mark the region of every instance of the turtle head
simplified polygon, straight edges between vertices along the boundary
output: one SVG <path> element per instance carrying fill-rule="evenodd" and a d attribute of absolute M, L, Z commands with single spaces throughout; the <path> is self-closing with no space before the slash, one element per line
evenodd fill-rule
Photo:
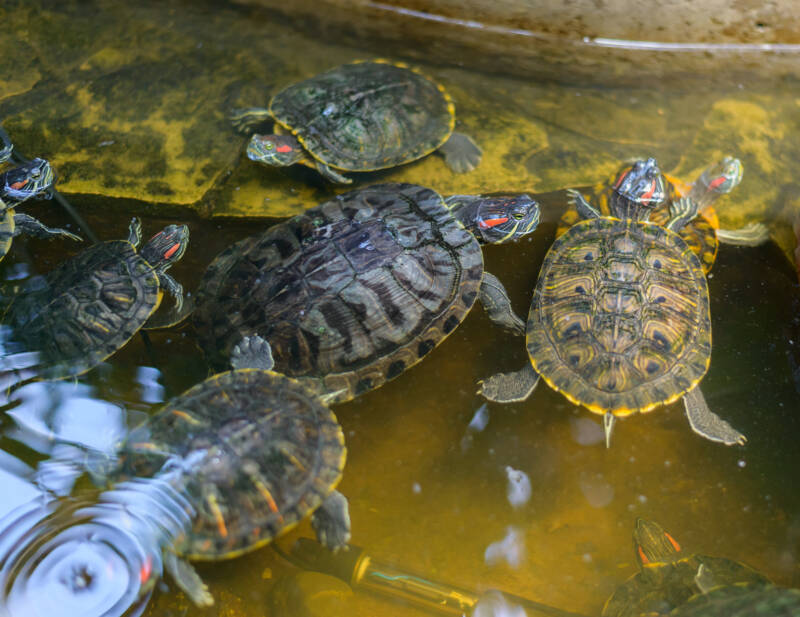
<path fill-rule="evenodd" d="M 631 218 L 635 220 L 646 220 L 650 211 L 664 203 L 667 197 L 667 186 L 655 159 L 651 157 L 645 160 L 639 160 L 622 170 L 617 176 L 612 187 L 612 193 L 610 204 L 612 215 L 621 218 Z"/>
<path fill-rule="evenodd" d="M 729 193 L 741 183 L 743 169 L 740 160 L 733 157 L 726 157 L 704 171 L 695 183 L 689 196 L 697 201 L 700 209 L 712 202 L 719 196 Z"/>
<path fill-rule="evenodd" d="M 452 214 L 483 243 L 499 244 L 518 239 L 532 232 L 537 228 L 540 218 L 540 207 L 537 201 L 525 194 L 516 194 L 512 195 L 487 196 L 471 195 L 457 195 L 446 198 L 446 203 Z"/>
<path fill-rule="evenodd" d="M 291 135 L 270 134 L 266 135 L 254 134 L 251 138 L 246 151 L 247 155 L 251 160 L 272 166 L 288 166 L 296 163 L 305 157 L 305 150 L 297 139 Z"/>
<path fill-rule="evenodd" d="M 10 170 L 0 175 L 0 199 L 10 206 L 23 202 L 28 199 L 48 192 L 55 181 L 55 175 L 49 162 L 40 158 L 35 158 L 30 162 Z"/>
<path fill-rule="evenodd" d="M 635 554 L 640 567 L 653 563 L 672 563 L 684 557 L 677 541 L 657 523 L 639 517 L 635 524 L 633 539 Z"/>
<path fill-rule="evenodd" d="M 185 225 L 169 225 L 152 237 L 140 250 L 140 255 L 156 270 L 165 271 L 182 257 L 188 245 L 189 239 L 189 228 Z"/>

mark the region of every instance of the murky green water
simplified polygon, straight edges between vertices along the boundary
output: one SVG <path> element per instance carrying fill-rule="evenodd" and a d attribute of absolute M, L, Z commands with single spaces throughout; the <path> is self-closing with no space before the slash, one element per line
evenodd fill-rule
<path fill-rule="evenodd" d="M 542 194 L 543 222 L 533 236 L 514 245 L 485 248 L 486 267 L 506 284 L 516 311 L 526 315 L 539 268 L 565 202 L 562 188 L 602 179 L 627 157 L 651 155 L 686 179 L 725 153 L 742 158 L 746 172 L 741 186 L 718 205 L 723 225 L 736 226 L 751 219 L 767 221 L 779 242 L 756 248 L 722 247 L 709 281 L 714 339 L 711 368 L 702 383 L 709 406 L 749 437 L 745 447 L 724 447 L 692 434 L 679 403 L 618 422 L 610 450 L 603 445 L 601 417 L 574 406 L 542 383 L 527 403 L 488 407 L 489 424 L 480 432 L 467 428 L 484 401 L 475 395 L 477 380 L 500 370 L 516 369 L 527 360 L 522 342 L 494 328 L 479 308 L 423 362 L 380 389 L 334 408 L 347 439 L 348 461 L 340 489 L 350 500 L 354 543 L 382 561 L 472 590 L 495 588 L 568 610 L 596 616 L 615 587 L 637 570 L 630 542 L 633 522 L 639 515 L 660 521 L 689 550 L 745 561 L 782 585 L 800 585 L 800 498 L 797 491 L 800 379 L 800 289 L 786 252 L 791 246 L 789 202 L 795 190 L 800 89 L 791 79 L 765 87 L 734 83 L 729 90 L 671 89 L 614 90 L 536 83 L 470 71 L 468 58 L 461 69 L 428 64 L 423 69 L 447 85 L 457 102 L 459 123 L 485 148 L 483 165 L 464 177 L 453 176 L 435 156 L 397 170 L 363 175 L 357 181 L 412 181 L 448 193 L 523 189 Z M 172 27 L 188 49 L 211 27 L 209 58 L 228 57 L 234 78 L 225 87 L 182 98 L 170 111 L 175 118 L 214 108 L 207 135 L 232 147 L 212 163 L 195 198 L 183 187 L 176 191 L 185 200 L 153 199 L 125 153 L 119 152 L 118 184 L 83 170 L 78 162 L 98 156 L 102 131 L 74 140 L 75 114 L 95 118 L 105 128 L 116 123 L 113 140 L 138 131 L 133 113 L 110 119 L 94 109 L 53 108 L 52 90 L 59 86 L 59 57 L 51 53 L 46 72 L 54 81 L 0 99 L 0 116 L 23 152 L 63 161 L 61 187 L 101 239 L 124 238 L 131 215 L 140 214 L 147 235 L 169 222 L 186 221 L 191 229 L 190 249 L 170 273 L 191 291 L 213 256 L 233 242 L 289 214 L 327 198 L 333 192 L 304 170 L 276 171 L 256 166 L 238 152 L 244 140 L 227 127 L 224 111 L 337 63 L 386 53 L 380 49 L 350 49 L 311 39 L 257 14 L 222 7 L 217 13 L 176 4 L 141 8 L 131 22 L 145 40 Z M 104 365 L 78 380 L 93 387 L 92 395 L 133 413 L 150 411 L 208 375 L 190 325 L 134 339 Z M 166 579 L 152 599 L 146 615 L 279 616 L 270 606 L 272 585 L 296 570 L 269 547 L 243 557 L 199 567 L 218 603 L 211 609 L 198 610 Z M 21 264 L 43 273 L 79 249 L 70 243 L 19 239 L 0 267 L 7 278 Z M 95 56 L 113 64 L 108 49 L 129 50 L 134 30 L 114 41 L 119 22 L 95 16 L 87 4 L 59 16 L 81 25 L 87 37 L 97 19 Z M 157 92 L 162 68 L 186 56 L 161 56 L 151 47 L 148 62 L 127 62 L 136 76 L 113 69 L 103 73 L 109 89 L 139 83 L 145 92 Z M 425 614 L 416 609 L 361 592 L 342 601 L 340 615 L 409 616 Z M 506 466 L 526 472 L 533 488 L 529 502 L 515 509 L 507 500 Z M 3 414 L 1 449 L 32 464 L 41 457 L 14 440 L 12 419 Z M 487 560 L 486 548 L 506 537 L 514 529 L 520 563 Z M 25 209 L 50 225 L 70 225 L 69 217 L 46 201 Z M 63 121 L 65 143 L 30 127 L 41 110 L 46 122 Z M 151 174 L 161 179 L 180 173 L 155 145 Z M 97 74 L 62 91 L 91 91 Z M 142 122 L 151 123 L 151 100 L 143 96 L 142 105 Z M 81 67 L 81 57 L 63 57 L 64 71 Z M 313 534 L 307 522 L 282 541 Z M 209 63 L 209 74 L 225 72 L 225 62 Z M 167 123 L 158 130 L 181 132 L 181 125 Z M 104 164 L 113 159 L 112 145 L 102 152 Z M 108 429 L 92 425 L 89 434 Z"/>

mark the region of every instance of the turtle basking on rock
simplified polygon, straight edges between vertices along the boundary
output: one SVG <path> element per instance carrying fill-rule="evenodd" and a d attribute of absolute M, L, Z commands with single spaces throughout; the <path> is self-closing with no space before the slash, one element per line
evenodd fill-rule
<path fill-rule="evenodd" d="M 528 364 L 519 371 L 493 376 L 481 382 L 479 392 L 493 402 L 524 401 L 534 390 L 540 377 L 572 402 L 604 416 L 607 446 L 616 417 L 645 412 L 683 398 L 691 429 L 706 438 L 727 444 L 743 444 L 747 439 L 709 409 L 698 385 L 710 365 L 711 339 L 708 286 L 699 259 L 677 232 L 695 217 L 698 203 L 685 197 L 672 202 L 670 219 L 664 226 L 648 222 L 649 213 L 666 199 L 666 187 L 654 158 L 635 163 L 615 181 L 610 202 L 611 216 L 603 216 L 576 191 L 572 192 L 576 207 L 584 218 L 555 241 L 545 257 L 531 303 L 527 325 Z"/>
<path fill-rule="evenodd" d="M 250 108 L 235 112 L 231 120 L 239 129 L 249 129 L 270 118 L 274 121 L 274 135 L 253 134 L 247 149 L 249 159 L 273 166 L 285 166 L 299 163 L 314 168 L 328 180 L 335 183 L 348 184 L 353 180 L 341 174 L 386 169 L 414 161 L 436 151 L 441 153 L 452 170 L 460 174 L 474 169 L 480 162 L 481 150 L 468 136 L 455 132 L 455 106 L 442 86 L 407 65 L 383 60 L 370 60 L 343 65 L 290 86 L 273 96 L 267 108 Z"/>
<path fill-rule="evenodd" d="M 240 241 L 218 255 L 209 266 L 198 287 L 194 321 L 201 346 L 212 365 L 223 366 L 233 347 L 246 336 L 258 335 L 270 342 L 277 370 L 295 378 L 330 400 L 344 401 L 378 387 L 420 361 L 462 322 L 478 298 L 494 322 L 521 335 L 525 325 L 512 311 L 504 288 L 497 278 L 484 271 L 481 244 L 508 242 L 533 232 L 539 221 L 539 205 L 526 195 L 495 197 L 457 195 L 446 199 L 431 189 L 411 184 L 381 184 L 342 194 L 262 233 Z"/>

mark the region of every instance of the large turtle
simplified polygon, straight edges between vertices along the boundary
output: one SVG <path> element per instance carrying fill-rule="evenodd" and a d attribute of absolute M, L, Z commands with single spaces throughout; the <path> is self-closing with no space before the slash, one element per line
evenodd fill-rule
<path fill-rule="evenodd" d="M 635 162 L 615 183 L 610 204 L 612 216 L 602 216 L 576 191 L 571 192 L 584 219 L 555 241 L 541 267 L 527 322 L 527 347 L 530 363 L 521 371 L 493 376 L 481 383 L 479 392 L 491 401 L 508 402 L 524 400 L 532 393 L 540 377 L 571 401 L 603 415 L 608 446 L 615 417 L 648 411 L 683 397 L 690 424 L 699 435 L 727 444 L 744 443 L 745 437 L 709 409 L 698 386 L 710 363 L 711 335 L 708 288 L 699 260 L 677 232 L 696 215 L 697 203 L 685 197 L 672 202 L 672 217 L 664 226 L 647 222 L 648 214 L 666 198 L 666 189 L 655 159 Z"/>
<path fill-rule="evenodd" d="M 48 238 L 60 236 L 79 241 L 81 238 L 64 229 L 47 227 L 35 218 L 26 214 L 16 212 L 15 207 L 26 200 L 47 194 L 55 182 L 55 176 L 49 162 L 40 158 L 36 158 L 28 163 L 9 169 L 0 175 L 0 261 L 4 258 L 10 249 L 14 237 L 23 234 L 41 238 Z"/>
<path fill-rule="evenodd" d="M 704 170 L 693 183 L 687 184 L 672 176 L 663 173 L 663 181 L 667 191 L 667 199 L 651 211 L 649 222 L 664 225 L 670 220 L 670 204 L 677 199 L 685 197 L 697 202 L 698 211 L 696 217 L 678 231 L 680 235 L 700 259 L 703 269 L 707 274 L 711 269 L 716 258 L 719 242 L 742 246 L 755 246 L 769 239 L 768 229 L 762 223 L 754 223 L 737 230 L 721 230 L 714 206 L 718 198 L 729 193 L 739 185 L 742 177 L 742 165 L 738 158 L 725 157 Z M 626 164 L 614 176 L 583 193 L 583 197 L 595 206 L 603 216 L 609 216 L 614 183 L 632 164 Z M 575 206 L 566 209 L 559 222 L 556 233 L 557 238 L 564 233 L 581 218 Z"/>
<path fill-rule="evenodd" d="M 159 305 L 165 290 L 174 296 L 179 311 L 183 300 L 183 287 L 165 271 L 183 256 L 188 243 L 190 233 L 185 225 L 170 225 L 156 234 L 139 250 L 141 239 L 141 224 L 135 217 L 130 224 L 128 239 L 96 244 L 61 264 L 43 277 L 36 277 L 28 281 L 20 292 L 11 299 L 5 310 L 4 323 L 12 327 L 14 339 L 23 344 L 26 350 L 39 352 L 39 377 L 54 379 L 75 376 L 91 369 L 120 348 L 142 327 Z"/>
<path fill-rule="evenodd" d="M 601 617 L 630 617 L 666 615 L 689 600 L 693 595 L 709 591 L 714 588 L 735 585 L 746 585 L 763 588 L 770 585 L 770 580 L 749 566 L 727 558 L 685 553 L 677 541 L 657 523 L 639 517 L 636 521 L 633 536 L 635 557 L 639 565 L 639 571 L 618 588 L 606 602 Z"/>
<path fill-rule="evenodd" d="M 337 183 L 352 183 L 342 172 L 370 171 L 389 168 L 416 160 L 438 150 L 452 170 L 460 173 L 472 170 L 480 162 L 481 150 L 468 136 L 454 132 L 455 110 L 453 102 L 443 87 L 407 65 L 379 59 L 342 65 L 286 88 L 272 98 L 267 108 L 250 108 L 235 112 L 231 120 L 241 129 L 253 127 L 264 120 L 273 119 L 275 135 L 252 135 L 247 150 L 248 158 L 268 165 L 283 166 L 301 163 L 316 169 L 329 181 Z"/>
<path fill-rule="evenodd" d="M 459 195 L 444 200 L 436 191 L 412 184 L 381 184 L 342 194 L 287 221 L 230 246 L 211 263 L 199 284 L 194 321 L 203 350 L 212 364 L 220 367 L 242 337 L 258 334 L 270 342 L 278 370 L 296 378 L 334 401 L 344 401 L 383 384 L 420 360 L 456 328 L 479 297 L 492 321 L 521 335 L 525 325 L 512 311 L 502 283 L 484 270 L 480 244 L 510 241 L 534 231 L 539 221 L 539 205 L 526 195 L 488 198 Z"/>

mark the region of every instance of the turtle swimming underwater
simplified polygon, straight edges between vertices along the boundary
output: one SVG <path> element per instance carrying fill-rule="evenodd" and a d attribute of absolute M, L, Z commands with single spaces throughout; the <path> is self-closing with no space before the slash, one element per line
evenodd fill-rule
<path fill-rule="evenodd" d="M 189 230 L 185 225 L 171 225 L 153 236 L 140 250 L 141 225 L 135 217 L 130 224 L 128 239 L 96 244 L 61 264 L 43 277 L 36 277 L 27 282 L 6 308 L 4 323 L 12 327 L 14 340 L 24 344 L 25 350 L 39 353 L 39 377 L 55 379 L 79 375 L 94 367 L 119 349 L 142 327 L 159 305 L 165 290 L 174 296 L 179 311 L 183 300 L 183 288 L 165 271 L 183 256 L 189 240 Z"/>
<path fill-rule="evenodd" d="M 290 86 L 273 96 L 267 108 L 251 108 L 237 111 L 231 119 L 240 130 L 254 127 L 265 120 L 274 119 L 274 135 L 253 134 L 247 149 L 248 158 L 268 165 L 283 166 L 300 163 L 316 169 L 330 182 L 347 184 L 353 182 L 341 172 L 371 171 L 393 167 L 414 161 L 438 150 L 453 171 L 461 173 L 474 169 L 480 162 L 481 150 L 468 136 L 455 132 L 455 107 L 445 89 L 408 65 L 378 59 L 342 65 Z"/>
<path fill-rule="evenodd" d="M 695 594 L 704 593 L 715 587 L 747 585 L 752 589 L 759 587 L 764 588 L 772 584 L 767 578 L 749 566 L 727 558 L 685 553 L 677 541 L 657 523 L 639 517 L 636 522 L 633 535 L 635 554 L 640 570 L 616 590 L 606 602 L 601 617 L 630 617 L 666 615 L 687 602 Z"/>
<path fill-rule="evenodd" d="M 320 542 L 334 551 L 345 546 L 351 535 L 347 499 L 335 489 L 342 476 L 346 457 L 343 431 L 332 411 L 311 392 L 295 380 L 272 371 L 269 344 L 259 337 L 247 337 L 232 351 L 233 370 L 214 375 L 170 401 L 125 439 L 115 470 L 108 475 L 109 481 L 156 477 L 166 467 L 184 469 L 173 484 L 194 510 L 190 529 L 164 548 L 164 562 L 171 575 L 199 606 L 214 603 L 193 567 L 178 558 L 207 561 L 232 558 L 267 544 L 310 515 Z"/>
<path fill-rule="evenodd" d="M 584 219 L 555 241 L 544 260 L 535 289 L 527 323 L 527 347 L 530 363 L 520 371 L 496 375 L 481 382 L 479 392 L 490 401 L 507 402 L 526 400 L 541 378 L 571 401 L 603 415 L 608 446 L 615 417 L 648 411 L 683 397 L 687 415 L 693 430 L 706 438 L 728 444 L 743 444 L 746 438 L 709 409 L 698 386 L 710 363 L 711 343 L 708 286 L 699 260 L 677 232 L 696 215 L 697 203 L 684 197 L 673 202 L 671 219 L 663 226 L 647 222 L 648 213 L 666 198 L 666 188 L 654 158 L 636 163 L 616 181 L 610 202 L 612 216 L 602 216 L 576 190 L 571 193 Z"/>
<path fill-rule="evenodd" d="M 678 231 L 680 235 L 700 259 L 703 269 L 707 274 L 711 269 L 716 258 L 719 243 L 743 246 L 755 246 L 769 240 L 767 227 L 760 223 L 753 223 L 737 230 L 721 230 L 714 206 L 718 198 L 729 193 L 739 185 L 742 177 L 742 165 L 738 158 L 725 157 L 704 170 L 692 184 L 688 185 L 669 175 L 662 174 L 667 193 L 666 199 L 652 210 L 648 222 L 665 225 L 670 219 L 669 207 L 672 202 L 683 197 L 697 202 L 698 211 L 696 217 Z M 595 206 L 604 217 L 610 214 L 609 202 L 612 198 L 614 182 L 630 168 L 632 164 L 626 164 L 613 177 L 583 193 L 583 197 Z M 572 206 L 565 211 L 559 222 L 556 238 L 564 233 L 581 218 L 576 208 Z"/>
<path fill-rule="evenodd" d="M 234 244 L 211 262 L 198 287 L 194 320 L 200 344 L 212 365 L 221 367 L 233 347 L 245 336 L 258 334 L 270 342 L 278 370 L 297 379 L 329 400 L 345 401 L 385 383 L 419 361 L 457 327 L 479 297 L 493 322 L 522 335 L 524 324 L 512 311 L 502 283 L 484 270 L 481 243 L 503 243 L 531 233 L 539 223 L 539 205 L 527 196 L 490 197 L 459 195 L 444 199 L 432 189 L 410 184 L 381 184 L 342 194 L 264 232 Z"/>
<path fill-rule="evenodd" d="M 30 215 L 16 212 L 15 207 L 28 199 L 47 194 L 56 179 L 49 162 L 38 157 L 27 163 L 3 172 L 0 176 L 0 261 L 4 258 L 10 249 L 14 237 L 23 234 L 41 238 L 47 238 L 60 236 L 80 241 L 80 237 L 60 228 L 49 228 Z"/>

